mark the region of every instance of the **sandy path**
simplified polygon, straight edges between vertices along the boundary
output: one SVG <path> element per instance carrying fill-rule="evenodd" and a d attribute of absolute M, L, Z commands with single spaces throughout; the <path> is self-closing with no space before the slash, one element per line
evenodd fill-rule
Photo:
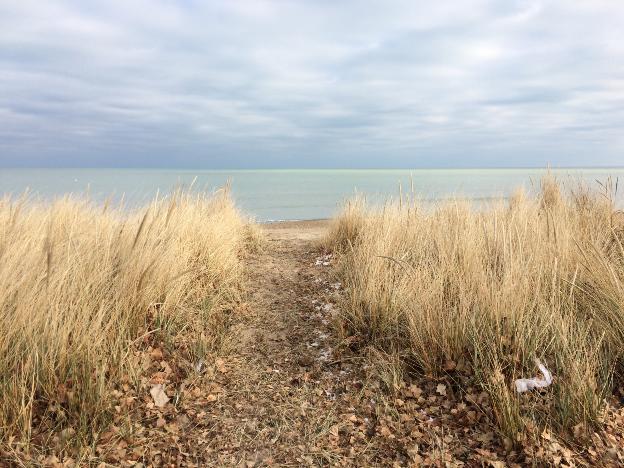
<path fill-rule="evenodd" d="M 324 464 L 336 462 L 336 454 L 327 449 L 327 441 L 336 418 L 336 391 L 347 372 L 336 372 L 333 351 L 337 343 L 332 335 L 330 307 L 320 307 L 329 302 L 332 289 L 326 284 L 329 267 L 315 264 L 321 253 L 316 243 L 324 231 L 326 222 L 264 224 L 267 240 L 263 251 L 248 259 L 248 312 L 245 319 L 233 329 L 233 353 L 224 360 L 225 371 L 222 376 L 222 396 L 214 409 L 213 440 L 206 449 L 215 465 L 289 465 Z"/>
<path fill-rule="evenodd" d="M 332 283 L 330 262 L 317 243 L 327 228 L 326 221 L 263 224 L 267 240 L 261 250 L 245 259 L 247 276 L 245 301 L 234 310 L 225 348 L 217 353 L 217 357 L 208 357 L 199 372 L 191 373 L 183 381 L 167 383 L 172 402 L 162 409 L 150 408 L 133 436 L 119 441 L 120 430 L 116 430 L 114 442 L 120 442 L 105 454 L 109 460 L 117 460 L 130 455 L 145 462 L 143 466 L 359 466 L 386 465 L 405 453 L 385 437 L 379 438 L 378 412 L 380 405 L 372 397 L 375 391 L 368 388 L 364 359 L 353 353 L 338 336 L 333 321 L 340 292 L 337 283 Z"/>

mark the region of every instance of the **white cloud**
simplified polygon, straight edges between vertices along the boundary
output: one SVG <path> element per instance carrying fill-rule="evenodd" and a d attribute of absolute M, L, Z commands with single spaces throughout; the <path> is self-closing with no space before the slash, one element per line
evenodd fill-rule
<path fill-rule="evenodd" d="M 0 164 L 142 165 L 155 164 L 261 166 L 268 155 L 273 164 L 309 166 L 411 166 L 507 164 L 581 164 L 590 162 L 604 164 L 621 163 L 624 92 L 624 8 L 619 1 L 532 1 L 394 2 L 264 1 L 255 0 L 212 2 L 179 1 L 89 2 L 51 0 L 6 2 L 0 9 Z"/>

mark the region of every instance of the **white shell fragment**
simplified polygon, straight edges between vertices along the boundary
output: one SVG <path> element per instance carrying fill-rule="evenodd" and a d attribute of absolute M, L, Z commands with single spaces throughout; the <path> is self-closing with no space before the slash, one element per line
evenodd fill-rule
<path fill-rule="evenodd" d="M 515 383 L 516 393 L 523 393 L 536 388 L 544 388 L 548 386 L 552 383 L 552 376 L 548 369 L 537 359 L 534 359 L 535 362 L 542 374 L 544 378 L 537 377 L 525 379 L 517 379 Z"/>

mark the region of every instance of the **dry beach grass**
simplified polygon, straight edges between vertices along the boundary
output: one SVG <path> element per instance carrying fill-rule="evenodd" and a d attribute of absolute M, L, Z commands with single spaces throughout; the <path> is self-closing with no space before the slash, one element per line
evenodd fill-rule
<path fill-rule="evenodd" d="M 212 196 L 179 193 L 134 212 L 97 207 L 81 199 L 64 198 L 51 204 L 5 198 L 0 205 L 0 273 L 2 325 L 0 466 L 296 466 L 616 466 L 624 461 L 624 410 L 615 399 L 621 386 L 622 328 L 622 220 L 608 197 L 577 191 L 574 199 L 562 195 L 557 185 L 547 182 L 539 198 L 516 195 L 511 202 L 478 211 L 460 200 L 428 211 L 404 200 L 376 210 L 354 201 L 336 220 L 251 225 L 239 214 L 224 191 Z M 554 383 L 540 392 L 514 393 L 513 379 L 537 375 L 533 358 L 540 358 L 554 374 Z"/>
<path fill-rule="evenodd" d="M 598 193 L 579 187 L 567 195 L 556 181 L 548 177 L 542 181 L 540 193 L 532 198 L 519 191 L 508 201 L 477 210 L 466 201 L 456 200 L 426 210 L 414 201 L 398 200 L 379 208 L 368 208 L 362 200 L 351 201 L 334 223 L 324 243 L 341 254 L 340 275 L 347 292 L 342 303 L 346 332 L 397 357 L 409 371 L 431 376 L 469 376 L 487 393 L 498 430 L 512 444 L 521 443 L 534 428 L 554 430 L 563 435 L 582 437 L 600 425 L 613 390 L 621 381 L 624 346 L 624 216 L 614 205 L 615 184 L 607 183 Z M 512 381 L 539 373 L 533 359 L 540 358 L 556 377 L 552 387 L 542 394 L 515 395 Z"/>
<path fill-rule="evenodd" d="M 45 447 L 74 443 L 89 444 L 111 419 L 111 394 L 122 385 L 138 386 L 141 369 L 137 350 L 147 348 L 152 341 L 162 340 L 188 362 L 195 362 L 219 342 L 229 306 L 240 296 L 241 256 L 251 243 L 249 226 L 233 206 L 225 190 L 212 195 L 196 195 L 180 191 L 164 199 L 156 199 L 145 208 L 128 213 L 108 206 L 97 206 L 82 198 L 65 197 L 50 203 L 38 202 L 25 197 L 0 199 L 0 427 L 2 439 L 12 441 L 22 448 L 32 443 Z"/>

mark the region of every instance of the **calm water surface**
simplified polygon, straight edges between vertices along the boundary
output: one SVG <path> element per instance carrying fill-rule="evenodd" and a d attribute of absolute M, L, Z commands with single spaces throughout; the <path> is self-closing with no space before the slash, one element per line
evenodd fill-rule
<path fill-rule="evenodd" d="M 123 195 L 128 205 L 137 206 L 149 201 L 157 192 L 168 193 L 178 185 L 188 186 L 195 179 L 194 190 L 214 190 L 230 181 L 235 200 L 242 209 L 260 221 L 275 220 L 326 218 L 335 213 L 344 200 L 359 192 L 375 203 L 398 195 L 400 185 L 404 193 L 410 192 L 412 183 L 417 196 L 428 202 L 460 195 L 479 202 L 507 196 L 517 187 L 523 186 L 529 191 L 533 190 L 545 170 L 535 169 L 389 170 L 249 170 L 227 171 L 190 170 L 118 169 L 0 169 L 0 193 L 21 194 L 27 189 L 41 197 L 50 198 L 67 193 L 83 193 L 87 191 L 94 200 L 101 201 L 111 196 L 118 199 Z M 551 171 L 563 182 L 571 185 L 583 180 L 598 188 L 596 180 L 605 181 L 608 177 L 624 179 L 624 169 L 602 169 L 560 169 Z"/>

